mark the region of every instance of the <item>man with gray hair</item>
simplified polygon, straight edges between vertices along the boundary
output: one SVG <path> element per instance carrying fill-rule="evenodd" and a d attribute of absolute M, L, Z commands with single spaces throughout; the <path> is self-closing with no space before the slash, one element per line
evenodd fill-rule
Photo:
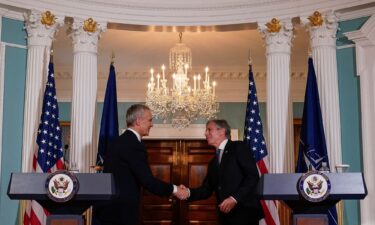
<path fill-rule="evenodd" d="M 230 141 L 230 134 L 231 130 L 226 120 L 215 119 L 207 121 L 205 134 L 208 144 L 216 148 L 216 155 L 209 163 L 207 173 L 201 186 L 194 188 L 190 188 L 190 195 L 188 198 L 189 202 L 209 198 L 215 191 L 218 204 L 218 209 L 219 220 L 221 225 L 258 225 L 261 218 L 263 218 L 263 212 L 259 201 L 256 196 L 256 188 L 259 178 L 259 174 L 257 169 L 255 160 L 245 142 L 241 141 Z M 184 187 L 182 184 L 180 187 Z"/>
<path fill-rule="evenodd" d="M 152 119 L 152 114 L 150 110 L 147 106 L 140 104 L 134 104 L 127 111 L 126 117 L 127 129 L 123 134 L 113 141 L 107 152 L 104 162 L 104 173 L 112 173 L 114 177 L 117 194 L 116 198 L 96 209 L 96 214 L 102 225 L 134 225 L 139 223 L 138 218 L 139 213 L 140 195 L 141 186 L 157 196 L 170 196 L 172 193 L 180 198 L 187 198 L 187 191 L 172 184 L 166 183 L 154 177 L 149 166 L 147 158 L 147 153 L 141 138 L 148 135 L 151 127 L 153 126 Z"/>

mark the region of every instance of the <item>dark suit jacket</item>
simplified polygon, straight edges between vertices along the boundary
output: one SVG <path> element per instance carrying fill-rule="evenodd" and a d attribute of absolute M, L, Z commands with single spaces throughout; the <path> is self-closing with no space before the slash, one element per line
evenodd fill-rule
<path fill-rule="evenodd" d="M 140 187 L 142 186 L 150 192 L 159 196 L 168 196 L 172 194 L 173 190 L 173 185 L 164 182 L 158 179 L 153 176 L 148 163 L 146 150 L 143 143 L 139 142 L 135 134 L 131 130 L 126 130 L 122 135 L 115 140 L 107 151 L 106 157 L 104 161 L 104 173 L 113 173 L 117 192 L 116 198 L 109 202 L 97 207 L 95 214 L 102 223 L 107 223 L 133 225 L 138 223 L 140 192 Z"/>
<path fill-rule="evenodd" d="M 211 196 L 215 190 L 218 203 L 219 204 L 225 199 L 230 196 L 234 197 L 237 201 L 237 205 L 227 214 L 219 212 L 219 217 L 222 224 L 253 224 L 263 217 L 263 212 L 259 201 L 256 197 L 256 187 L 259 179 L 259 175 L 254 158 L 245 143 L 239 141 L 233 142 L 229 140 L 225 147 L 222 157 L 220 165 L 218 164 L 216 156 L 209 162 L 207 174 L 201 186 L 197 188 L 190 188 L 191 194 L 188 201 L 191 201 L 205 199 Z"/>

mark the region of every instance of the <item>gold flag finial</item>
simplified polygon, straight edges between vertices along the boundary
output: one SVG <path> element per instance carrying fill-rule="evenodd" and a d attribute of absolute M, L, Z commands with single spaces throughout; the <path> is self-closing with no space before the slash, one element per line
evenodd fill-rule
<path fill-rule="evenodd" d="M 324 21 L 321 13 L 317 11 L 316 11 L 312 14 L 314 15 L 309 16 L 308 18 L 310 21 L 310 25 L 314 27 L 316 26 L 320 26 L 322 25 Z"/>
<path fill-rule="evenodd" d="M 88 19 L 84 21 L 84 25 L 83 27 L 84 31 L 93 33 L 94 32 L 97 30 L 97 22 L 95 21 L 91 18 Z"/>
<path fill-rule="evenodd" d="M 250 52 L 250 48 L 248 51 L 248 65 L 250 70 L 251 70 L 252 64 L 252 60 Z"/>
<path fill-rule="evenodd" d="M 54 15 L 49 11 L 47 10 L 46 12 L 42 13 L 41 23 L 44 25 L 50 26 L 54 25 L 56 21 L 54 20 L 56 19 Z"/>
<path fill-rule="evenodd" d="M 268 31 L 272 33 L 278 33 L 280 31 L 281 27 L 281 22 L 275 18 L 274 17 L 271 21 L 266 24 Z"/>
<path fill-rule="evenodd" d="M 110 57 L 111 61 L 111 65 L 113 65 L 114 64 L 115 54 L 113 50 L 112 51 Z"/>

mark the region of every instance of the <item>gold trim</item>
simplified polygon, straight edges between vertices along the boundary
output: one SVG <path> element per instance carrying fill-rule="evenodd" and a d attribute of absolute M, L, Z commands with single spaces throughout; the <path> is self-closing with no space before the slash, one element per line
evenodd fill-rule
<path fill-rule="evenodd" d="M 41 23 L 44 25 L 51 26 L 55 24 L 56 23 L 55 19 L 56 21 L 55 15 L 54 15 L 49 11 L 47 10 L 46 12 L 42 13 Z"/>
<path fill-rule="evenodd" d="M 324 21 L 321 13 L 317 11 L 316 11 L 312 14 L 314 15 L 309 16 L 308 18 L 310 21 L 310 25 L 314 27 L 316 26 L 320 26 L 322 25 Z"/>
<path fill-rule="evenodd" d="M 91 18 L 88 19 L 84 21 L 84 25 L 83 27 L 84 31 L 93 33 L 94 32 L 97 30 L 97 22 L 95 21 Z"/>
<path fill-rule="evenodd" d="M 278 33 L 280 31 L 281 27 L 281 22 L 275 18 L 274 17 L 271 21 L 266 24 L 268 31 L 272 33 Z"/>

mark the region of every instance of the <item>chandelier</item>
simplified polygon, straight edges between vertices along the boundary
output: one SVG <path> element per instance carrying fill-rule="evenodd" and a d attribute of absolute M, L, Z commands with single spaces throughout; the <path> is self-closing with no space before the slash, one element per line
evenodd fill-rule
<path fill-rule="evenodd" d="M 205 67 L 205 73 L 204 80 L 201 82 L 203 78 L 200 74 L 193 74 L 192 86 L 189 85 L 189 78 L 187 73 L 191 71 L 192 55 L 191 50 L 182 41 L 182 32 L 179 35 L 179 43 L 170 49 L 169 56 L 169 66 L 170 72 L 166 74 L 172 74 L 169 79 L 172 81 L 172 86 L 168 88 L 167 83 L 168 79 L 166 75 L 165 66 L 161 66 L 162 76 L 158 72 L 155 79 L 153 67 L 150 71 L 151 75 L 146 96 L 146 104 L 152 111 L 155 117 L 162 119 L 164 123 L 171 122 L 172 127 L 181 129 L 189 126 L 191 122 L 200 118 L 207 119 L 214 118 L 218 112 L 219 105 L 216 101 L 215 91 L 216 81 L 210 82 L 209 68 Z"/>

